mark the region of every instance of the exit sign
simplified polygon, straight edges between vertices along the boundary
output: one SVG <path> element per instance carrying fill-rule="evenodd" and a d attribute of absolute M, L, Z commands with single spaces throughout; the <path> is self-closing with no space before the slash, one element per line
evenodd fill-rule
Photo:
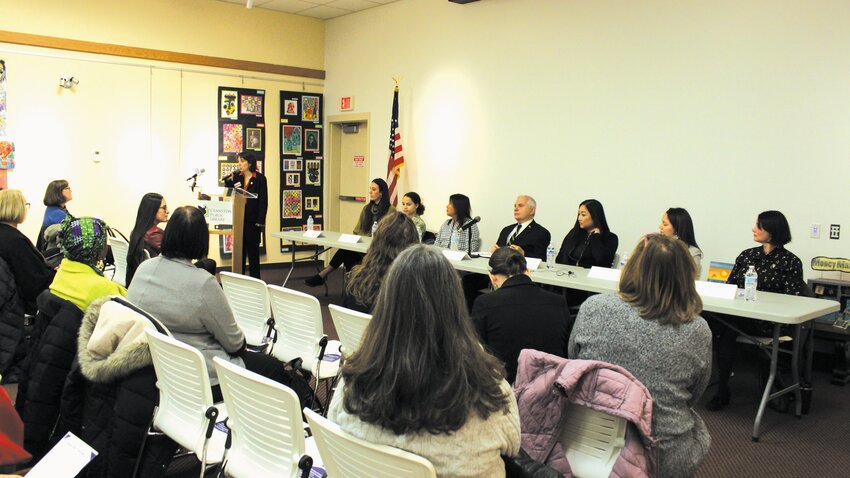
<path fill-rule="evenodd" d="M 354 104 L 353 96 L 349 96 L 345 97 L 341 97 L 340 100 L 340 111 L 349 111 L 353 110 Z"/>

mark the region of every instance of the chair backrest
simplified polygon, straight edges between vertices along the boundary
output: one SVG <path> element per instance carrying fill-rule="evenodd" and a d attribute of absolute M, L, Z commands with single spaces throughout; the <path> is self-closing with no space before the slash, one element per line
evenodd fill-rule
<path fill-rule="evenodd" d="M 271 316 L 269 297 L 266 283 L 259 279 L 229 272 L 221 272 L 220 276 L 223 290 L 235 319 L 245 335 L 248 344 L 256 346 L 261 345 L 268 329 L 267 321 Z"/>
<path fill-rule="evenodd" d="M 625 444 L 625 434 L 628 423 L 625 419 L 606 414 L 581 405 L 570 404 L 567 411 L 568 415 L 565 422 L 560 441 L 574 476 L 582 478 L 608 477 L 611 473 L 615 462 Z"/>
<path fill-rule="evenodd" d="M 358 349 L 366 329 L 372 318 L 372 315 L 363 313 L 332 304 L 329 304 L 328 308 L 341 343 L 340 351 L 344 355 L 349 356 Z"/>
<path fill-rule="evenodd" d="M 110 236 L 109 241 L 115 261 L 115 269 L 112 280 L 122 286 L 126 286 L 127 258 L 130 244 L 121 237 L 115 236 Z"/>
<path fill-rule="evenodd" d="M 209 422 L 205 415 L 208 408 L 214 406 L 210 381 L 204 358 L 198 350 L 173 338 L 151 330 L 146 330 L 148 341 L 157 378 L 157 387 L 159 391 L 159 404 L 153 420 L 154 428 L 166 434 L 181 446 L 193 452 L 200 454 L 205 442 L 205 435 Z"/>
<path fill-rule="evenodd" d="M 296 291 L 269 284 L 268 289 L 272 312 L 275 318 L 275 326 L 277 333 L 277 341 L 272 351 L 272 355 L 285 362 L 300 357 L 303 361 L 303 368 L 315 373 L 315 364 L 319 351 L 319 341 L 323 336 L 323 325 L 320 302 L 315 297 Z"/>
<path fill-rule="evenodd" d="M 226 475 L 234 478 L 259 476 L 296 477 L 299 473 L 299 460 L 305 452 L 304 430 L 299 399 L 291 389 L 276 382 L 216 357 L 214 362 L 229 417 L 228 422 L 232 441 L 225 470 Z"/>
<path fill-rule="evenodd" d="M 329 476 L 337 478 L 358 478 L 367 476 L 373 478 L 421 478 L 436 477 L 435 469 L 427 459 L 412 453 L 389 446 L 370 443 L 355 437 L 341 430 L 340 427 L 312 410 L 304 409 L 304 413 L 316 442 L 322 462 Z"/>

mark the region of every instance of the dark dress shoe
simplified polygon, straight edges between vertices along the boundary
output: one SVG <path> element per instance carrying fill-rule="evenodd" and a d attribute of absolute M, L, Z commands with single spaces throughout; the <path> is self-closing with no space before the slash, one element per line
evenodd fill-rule
<path fill-rule="evenodd" d="M 730 393 L 718 393 L 707 403 L 706 408 L 710 411 L 718 411 L 726 407 L 730 402 Z"/>
<path fill-rule="evenodd" d="M 307 286 L 314 287 L 323 285 L 326 281 L 318 274 L 315 275 L 309 278 L 304 281 Z"/>

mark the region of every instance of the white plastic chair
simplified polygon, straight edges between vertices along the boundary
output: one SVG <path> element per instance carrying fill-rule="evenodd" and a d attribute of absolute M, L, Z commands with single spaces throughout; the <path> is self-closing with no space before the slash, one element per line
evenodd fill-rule
<path fill-rule="evenodd" d="M 206 465 L 222 462 L 226 433 L 214 433 L 215 422 L 223 420 L 226 415 L 226 407 L 222 404 L 213 404 L 211 385 L 204 358 L 198 350 L 173 338 L 150 330 L 146 330 L 153 363 L 157 378 L 157 387 L 159 391 L 159 404 L 155 410 L 150 432 L 155 430 L 165 434 L 187 450 L 198 455 L 201 465 L 200 477 L 203 478 Z"/>
<path fill-rule="evenodd" d="M 342 430 L 335 424 L 311 410 L 305 409 L 304 413 L 316 442 L 323 465 L 326 469 L 329 477 L 340 478 L 421 478 L 436 477 L 435 469 L 427 459 L 412 453 L 389 446 L 370 443 L 350 435 Z"/>
<path fill-rule="evenodd" d="M 319 381 L 335 378 L 339 369 L 339 360 L 329 361 L 322 360 L 326 353 L 333 354 L 339 351 L 339 341 L 329 341 L 323 331 L 323 323 L 320 302 L 313 296 L 270 284 L 268 289 L 272 312 L 275 318 L 275 330 L 276 340 L 272 348 L 272 355 L 284 362 L 289 362 L 297 358 L 302 360 L 301 369 L 310 373 L 316 377 L 314 392 L 318 390 Z"/>
<path fill-rule="evenodd" d="M 584 406 L 572 404 L 568 409 L 568 414 L 560 440 L 574 477 L 583 478 L 608 477 L 622 449 L 625 445 L 625 434 L 628 423 L 625 419 L 609 415 Z"/>
<path fill-rule="evenodd" d="M 266 283 L 259 279 L 230 272 L 221 272 L 220 276 L 223 290 L 235 319 L 245 335 L 247 344 L 256 347 L 261 347 L 265 345 L 273 326 L 268 291 Z"/>
<path fill-rule="evenodd" d="M 115 263 L 115 269 L 112 277 L 112 281 L 117 283 L 122 286 L 126 286 L 127 258 L 129 247 L 129 243 L 122 238 L 117 236 L 111 236 L 109 239 L 109 243 L 111 247 Z"/>
<path fill-rule="evenodd" d="M 369 314 L 363 313 L 332 304 L 329 304 L 328 308 L 341 343 L 340 348 L 340 352 L 345 356 L 349 356 L 358 349 L 365 331 L 373 317 Z"/>
<path fill-rule="evenodd" d="M 313 459 L 305 454 L 305 438 L 299 399 L 291 389 L 276 382 L 216 357 L 214 363 L 229 416 L 227 425 L 230 429 L 231 442 L 223 465 L 224 475 L 235 478 L 263 476 L 306 478 L 310 475 Z"/>

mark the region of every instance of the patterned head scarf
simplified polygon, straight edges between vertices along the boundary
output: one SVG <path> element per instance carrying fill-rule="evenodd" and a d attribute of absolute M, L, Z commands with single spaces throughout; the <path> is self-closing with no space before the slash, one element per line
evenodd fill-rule
<path fill-rule="evenodd" d="M 90 217 L 76 218 L 69 215 L 62 222 L 59 242 L 62 253 L 67 259 L 89 265 L 95 268 L 101 252 L 106 244 L 107 235 L 105 222 L 99 219 Z"/>

